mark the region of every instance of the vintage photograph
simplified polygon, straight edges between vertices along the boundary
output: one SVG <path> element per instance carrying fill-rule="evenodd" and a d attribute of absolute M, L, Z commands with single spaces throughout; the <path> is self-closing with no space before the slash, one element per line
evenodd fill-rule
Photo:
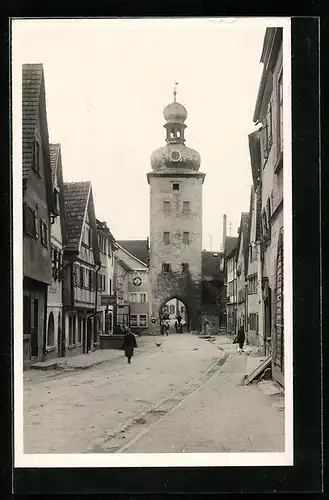
<path fill-rule="evenodd" d="M 15 426 L 15 461 L 17 466 L 142 465 L 293 465 L 291 194 L 290 23 L 289 18 L 150 18 L 146 19 L 13 19 L 12 24 L 12 67 L 15 295 L 14 302 Z"/>

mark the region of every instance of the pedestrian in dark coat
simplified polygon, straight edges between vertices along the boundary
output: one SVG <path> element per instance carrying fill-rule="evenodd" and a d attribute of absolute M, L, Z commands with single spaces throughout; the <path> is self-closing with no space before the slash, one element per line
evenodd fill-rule
<path fill-rule="evenodd" d="M 133 349 L 138 347 L 137 344 L 136 339 L 133 333 L 128 329 L 125 334 L 123 342 L 123 348 L 125 352 L 125 357 L 126 355 L 129 364 L 131 363 L 131 359 L 135 350 Z"/>
<path fill-rule="evenodd" d="M 245 326 L 241 325 L 238 331 L 237 337 L 237 341 L 239 345 L 239 349 L 242 350 L 243 350 L 243 346 L 245 341 L 245 334 L 244 327 Z"/>

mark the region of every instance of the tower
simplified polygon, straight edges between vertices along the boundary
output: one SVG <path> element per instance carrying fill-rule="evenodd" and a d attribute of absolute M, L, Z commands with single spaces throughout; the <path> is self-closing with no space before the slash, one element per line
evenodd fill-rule
<path fill-rule="evenodd" d="M 173 298 L 181 300 L 185 306 L 189 330 L 194 331 L 199 329 L 201 297 L 202 237 L 202 190 L 205 174 L 199 171 L 201 161 L 199 153 L 195 150 L 185 146 L 185 135 L 187 112 L 184 106 L 176 101 L 176 87 L 174 93 L 174 101 L 165 107 L 163 113 L 165 119 L 166 145 L 157 149 L 152 153 L 151 160 L 152 171 L 147 174 L 147 178 L 150 188 L 150 294 L 149 302 L 150 306 L 150 319 L 158 325 L 162 309 L 168 301 Z"/>

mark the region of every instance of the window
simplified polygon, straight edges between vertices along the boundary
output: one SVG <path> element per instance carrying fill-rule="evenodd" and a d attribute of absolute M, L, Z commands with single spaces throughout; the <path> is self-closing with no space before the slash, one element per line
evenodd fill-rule
<path fill-rule="evenodd" d="M 130 326 L 137 326 L 138 322 L 137 324 L 137 315 L 133 314 L 135 315 L 130 315 Z"/>
<path fill-rule="evenodd" d="M 130 293 L 130 302 L 135 303 L 137 302 L 137 293 Z"/>
<path fill-rule="evenodd" d="M 189 234 L 189 232 L 183 232 L 183 243 L 187 245 L 190 243 Z"/>
<path fill-rule="evenodd" d="M 283 150 L 283 72 L 281 71 L 278 82 L 278 109 L 279 115 L 278 119 L 279 125 L 279 135 L 278 139 L 279 151 L 282 152 Z"/>
<path fill-rule="evenodd" d="M 59 250 L 54 246 L 52 248 L 52 276 L 55 281 L 59 279 L 61 267 L 62 265 L 62 256 Z"/>
<path fill-rule="evenodd" d="M 249 314 L 249 329 L 252 330 L 256 331 L 258 334 L 258 314 L 256 313 L 253 313 Z"/>
<path fill-rule="evenodd" d="M 109 282 L 109 294 L 112 295 L 112 279 L 110 279 Z"/>
<path fill-rule="evenodd" d="M 164 212 L 168 212 L 166 213 L 170 212 L 171 205 L 169 201 L 164 201 Z"/>
<path fill-rule="evenodd" d="M 37 139 L 35 137 L 33 145 L 33 161 L 32 165 L 34 170 L 40 175 L 40 145 Z"/>
<path fill-rule="evenodd" d="M 257 276 L 253 276 L 249 278 L 248 279 L 248 294 L 257 294 L 258 290 L 258 287 Z"/>
<path fill-rule="evenodd" d="M 266 211 L 267 210 L 263 209 L 262 214 L 262 229 L 263 235 L 267 234 L 269 227 L 268 228 L 268 223 Z"/>
<path fill-rule="evenodd" d="M 35 238 L 38 238 L 38 220 L 35 212 L 26 204 L 24 206 L 24 228 L 26 233 L 31 236 Z"/>
<path fill-rule="evenodd" d="M 182 262 L 181 267 L 182 272 L 187 272 L 189 268 L 189 264 L 187 263 L 183 263 Z"/>
<path fill-rule="evenodd" d="M 90 268 L 88 271 L 88 281 L 89 289 L 92 290 L 93 282 L 93 278 L 92 274 L 93 272 Z"/>
<path fill-rule="evenodd" d="M 188 213 L 190 210 L 190 202 L 188 201 L 184 201 L 183 204 L 183 213 Z"/>
<path fill-rule="evenodd" d="M 48 231 L 47 224 L 42 218 L 40 221 L 40 230 L 41 242 L 44 247 L 47 247 L 48 245 Z"/>
<path fill-rule="evenodd" d="M 147 315 L 145 314 L 140 314 L 139 317 L 139 326 L 142 327 L 146 327 L 147 325 Z"/>
<path fill-rule="evenodd" d="M 90 228 L 88 228 L 88 246 L 90 246 L 91 248 L 92 244 L 92 232 Z"/>
<path fill-rule="evenodd" d="M 53 209 L 56 214 L 59 214 L 60 210 L 59 203 L 59 190 L 55 187 L 53 191 Z"/>
<path fill-rule="evenodd" d="M 85 285 L 85 274 L 84 270 L 85 271 L 84 267 L 81 266 L 80 269 L 80 286 L 82 289 Z"/>
<path fill-rule="evenodd" d="M 171 269 L 170 266 L 170 264 L 168 263 L 163 263 L 162 266 L 162 272 L 169 273 Z"/>
<path fill-rule="evenodd" d="M 168 232 L 164 232 L 163 235 L 163 240 L 164 244 L 170 244 L 170 233 Z"/>
<path fill-rule="evenodd" d="M 78 316 L 78 325 L 77 338 L 77 342 L 81 344 L 82 335 L 82 331 L 84 327 L 84 319 L 81 315 L 79 318 Z"/>
<path fill-rule="evenodd" d="M 141 303 L 145 303 L 147 298 L 146 293 L 140 293 L 140 301 Z"/>
<path fill-rule="evenodd" d="M 179 183 L 173 183 L 172 185 L 172 189 L 176 191 L 179 191 L 180 190 L 180 186 Z"/>

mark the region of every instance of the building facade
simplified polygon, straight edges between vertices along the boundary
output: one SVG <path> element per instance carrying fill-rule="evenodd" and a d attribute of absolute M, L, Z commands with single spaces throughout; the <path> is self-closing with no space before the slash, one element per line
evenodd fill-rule
<path fill-rule="evenodd" d="M 117 293 L 122 291 L 124 300 L 124 318 L 120 317 L 120 313 L 122 309 L 118 307 L 117 321 L 120 325 L 124 322 L 129 325 L 133 332 L 142 335 L 149 331 L 149 271 L 147 263 L 148 261 L 148 244 L 147 240 L 126 240 L 117 242 L 117 248 L 115 256 L 118 262 L 117 275 L 117 286 L 121 284 L 121 290 L 117 288 Z"/>
<path fill-rule="evenodd" d="M 264 344 L 263 331 L 262 296 L 262 275 L 260 249 L 260 212 L 261 198 L 259 193 L 253 186 L 251 190 L 250 211 L 250 226 L 249 249 L 248 261 L 247 282 L 247 293 L 246 297 L 247 301 L 248 322 L 247 339 L 249 344 L 263 348 Z"/>
<path fill-rule="evenodd" d="M 248 335 L 248 322 L 247 299 L 247 284 L 249 240 L 249 213 L 245 212 L 241 214 L 241 218 L 239 230 L 239 234 L 237 243 L 236 260 L 236 282 L 237 304 L 237 328 L 243 325 L 246 333 Z M 248 340 L 247 335 L 246 340 Z"/>
<path fill-rule="evenodd" d="M 42 64 L 25 64 L 22 69 L 22 107 L 23 163 L 22 167 L 23 177 L 23 319 L 23 361 L 25 368 L 33 361 L 44 361 L 46 354 L 46 331 L 48 286 L 52 284 L 50 228 L 53 211 L 53 200 L 47 119 L 45 93 L 45 84 Z"/>
<path fill-rule="evenodd" d="M 114 295 L 114 274 L 115 260 L 114 255 L 117 248 L 114 238 L 106 223 L 96 220 L 97 225 L 98 243 L 101 265 L 98 275 L 98 281 L 97 285 L 98 291 L 98 310 L 97 319 L 98 323 L 97 328 L 100 334 L 104 335 L 113 334 L 114 320 L 114 306 L 113 301 L 109 301 L 105 304 L 106 301 L 102 300 L 102 296 L 111 297 Z"/>
<path fill-rule="evenodd" d="M 147 173 L 147 178 L 150 188 L 150 301 L 149 314 L 153 329 L 159 332 L 161 311 L 168 301 L 174 298 L 181 300 L 186 308 L 189 321 L 189 329 L 193 331 L 199 331 L 201 321 L 202 281 L 202 190 L 205 174 L 199 171 L 201 160 L 198 152 L 185 146 L 185 133 L 187 113 L 186 109 L 176 101 L 176 91 L 174 91 L 174 102 L 165 107 L 164 112 L 166 135 L 166 145 L 154 151 L 151 157 L 152 172 Z"/>
<path fill-rule="evenodd" d="M 97 230 L 91 182 L 64 183 L 64 195 L 65 217 L 67 236 L 67 244 L 64 250 L 64 256 L 63 277 L 64 281 L 63 292 L 63 303 L 64 309 L 67 355 L 71 356 L 76 354 L 85 353 L 98 347 L 99 326 L 96 322 L 99 296 L 96 290 L 96 286 L 101 265 L 98 245 Z"/>
<path fill-rule="evenodd" d="M 224 269 L 225 275 L 226 301 L 226 330 L 228 335 L 233 337 L 237 331 L 237 293 L 236 289 L 237 285 L 236 266 L 236 249 L 238 237 L 225 237 L 224 251 L 225 261 L 225 265 Z"/>
<path fill-rule="evenodd" d="M 265 35 L 261 60 L 263 64 L 263 71 L 254 114 L 254 122 L 261 125 L 260 131 L 261 191 L 261 236 L 260 240 L 262 265 L 262 295 L 264 315 L 264 333 L 266 341 L 266 353 L 272 352 L 272 375 L 275 380 L 284 386 L 284 332 L 283 297 L 284 293 L 283 268 L 283 122 L 283 69 L 282 28 L 268 28 Z"/>
<path fill-rule="evenodd" d="M 53 210 L 55 214 L 52 219 L 50 228 L 51 232 L 51 250 L 52 272 L 52 282 L 48 289 L 47 314 L 46 349 L 46 359 L 64 356 L 66 348 L 65 343 L 65 331 L 63 323 L 63 284 L 62 277 L 63 255 L 63 248 L 66 242 L 64 211 L 63 178 L 62 173 L 62 164 L 60 144 L 50 144 L 50 155 L 52 175 L 53 194 L 54 206 Z"/>

